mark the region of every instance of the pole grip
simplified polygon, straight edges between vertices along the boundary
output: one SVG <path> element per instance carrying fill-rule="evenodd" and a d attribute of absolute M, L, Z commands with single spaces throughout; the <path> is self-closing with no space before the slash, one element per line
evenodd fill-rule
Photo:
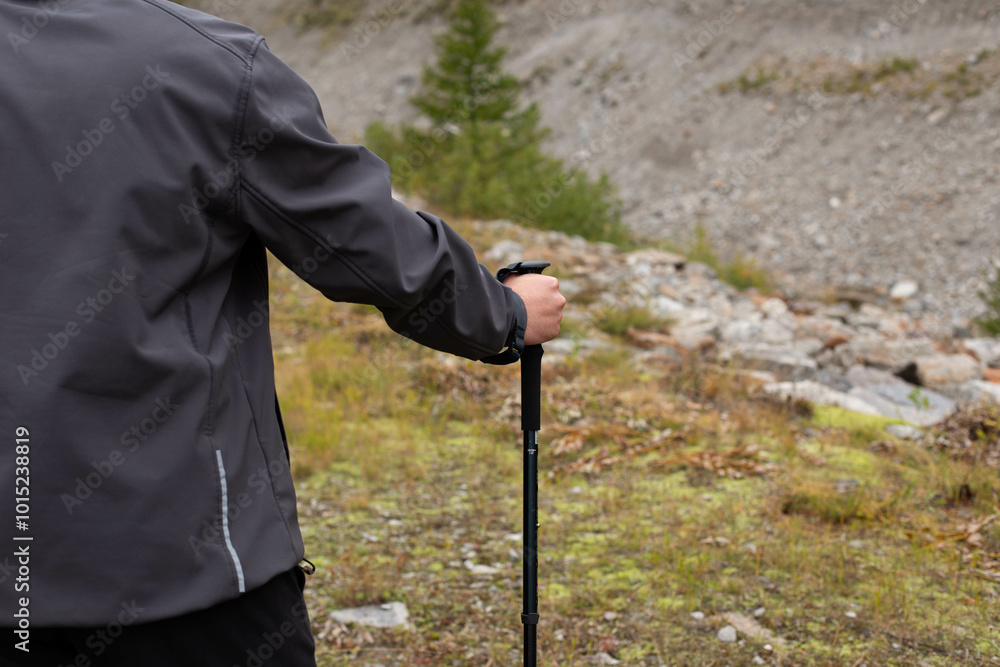
<path fill-rule="evenodd" d="M 541 345 L 525 346 L 521 359 L 522 431 L 540 431 L 541 373 L 541 362 L 543 354 L 543 349 Z"/>

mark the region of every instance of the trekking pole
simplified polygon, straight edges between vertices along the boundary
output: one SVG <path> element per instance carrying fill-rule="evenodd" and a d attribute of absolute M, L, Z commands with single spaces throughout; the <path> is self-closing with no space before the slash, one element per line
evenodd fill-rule
<path fill-rule="evenodd" d="M 538 433 L 540 426 L 541 360 L 544 353 L 541 345 L 525 346 L 520 359 L 521 365 L 522 428 L 523 432 L 523 485 L 524 499 L 523 532 L 523 607 L 521 618 L 524 629 L 524 667 L 536 667 L 537 655 L 537 625 L 539 621 L 537 586 L 538 558 Z M 529 261 L 511 265 L 510 272 L 520 274 L 541 273 L 550 263 L 539 261 Z"/>

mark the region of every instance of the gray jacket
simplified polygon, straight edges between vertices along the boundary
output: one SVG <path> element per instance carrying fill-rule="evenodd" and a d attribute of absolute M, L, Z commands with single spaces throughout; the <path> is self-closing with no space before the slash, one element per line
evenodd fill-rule
<path fill-rule="evenodd" d="M 338 144 L 327 130 L 314 92 L 249 29 L 160 0 L 54 0 L 45 3 L 0 0 L 0 335 L 0 609 L 1 625 L 18 624 L 17 612 L 29 613 L 31 627 L 104 625 L 126 612 L 142 623 L 205 608 L 260 585 L 304 557 L 293 485 L 276 401 L 268 323 L 267 249 L 329 299 L 374 304 L 392 329 L 431 347 L 475 360 L 496 353 L 512 340 L 519 299 L 477 262 L 470 247 L 436 216 L 412 212 L 391 198 L 389 168 L 365 148 Z"/>

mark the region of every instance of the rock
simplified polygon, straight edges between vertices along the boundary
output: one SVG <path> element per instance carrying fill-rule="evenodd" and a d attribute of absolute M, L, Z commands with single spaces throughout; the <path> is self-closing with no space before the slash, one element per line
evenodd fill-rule
<path fill-rule="evenodd" d="M 818 369 L 818 365 L 815 360 L 801 353 L 783 346 L 775 346 L 764 344 L 751 344 L 747 345 L 729 345 L 719 353 L 720 361 L 736 361 L 750 369 L 767 371 L 773 373 L 783 380 L 798 381 L 810 379 L 815 375 Z"/>
<path fill-rule="evenodd" d="M 631 344 L 642 349 L 651 349 L 661 347 L 674 348 L 678 346 L 678 342 L 671 336 L 657 332 L 636 329 L 630 326 L 625 333 L 626 340 Z"/>
<path fill-rule="evenodd" d="M 715 270 L 706 264 L 699 262 L 689 262 L 683 267 L 685 273 L 691 276 L 698 277 L 705 279 L 717 279 L 718 275 Z"/>
<path fill-rule="evenodd" d="M 853 387 L 864 387 L 873 385 L 890 384 L 906 384 L 904 380 L 889 372 L 881 369 L 867 367 L 862 365 L 854 365 L 849 368 L 845 374 L 845 380 Z"/>
<path fill-rule="evenodd" d="M 807 380 L 799 382 L 783 382 L 765 385 L 764 391 L 786 398 L 794 398 L 808 401 L 815 404 L 835 406 L 858 413 L 876 416 L 881 414 L 878 409 L 870 405 L 861 399 L 831 388 L 814 381 Z"/>
<path fill-rule="evenodd" d="M 724 613 L 723 617 L 733 628 L 740 633 L 752 639 L 762 640 L 779 644 L 784 642 L 775 636 L 773 632 L 761 626 L 759 622 L 752 618 L 736 613 Z"/>
<path fill-rule="evenodd" d="M 584 357 L 597 350 L 606 348 L 607 343 L 597 338 L 592 338 L 578 339 L 567 336 L 563 336 L 550 341 L 545 344 L 545 355 L 571 356 L 575 354 Z"/>
<path fill-rule="evenodd" d="M 760 309 L 767 317 L 776 318 L 789 314 L 789 309 L 787 305 L 783 300 L 775 298 L 769 298 L 761 305 Z"/>
<path fill-rule="evenodd" d="M 979 361 L 982 366 L 987 367 L 1000 367 L 1000 340 L 993 338 L 970 338 L 962 341 L 961 345 L 964 350 L 972 353 Z"/>
<path fill-rule="evenodd" d="M 473 574 L 480 576 L 492 576 L 501 573 L 502 570 L 498 568 L 474 563 L 470 560 L 465 560 L 463 566 Z"/>
<path fill-rule="evenodd" d="M 683 347 L 690 350 L 705 350 L 715 345 L 718 333 L 718 325 L 714 322 L 705 322 L 687 325 L 676 325 L 670 328 L 670 333 L 675 340 Z"/>
<path fill-rule="evenodd" d="M 592 656 L 591 660 L 594 664 L 603 665 L 615 665 L 620 664 L 620 661 L 614 658 L 606 652 L 599 652 Z"/>
<path fill-rule="evenodd" d="M 815 337 L 825 341 L 838 340 L 849 341 L 858 333 L 848 326 L 840 318 L 811 315 L 799 317 L 796 323 L 796 336 L 801 337 Z M 828 344 L 828 348 L 837 346 Z"/>
<path fill-rule="evenodd" d="M 916 281 L 908 280 L 904 280 L 894 284 L 890 290 L 889 295 L 892 300 L 898 302 L 902 302 L 911 298 L 917 294 L 919 290 L 919 286 Z"/>
<path fill-rule="evenodd" d="M 841 365 L 845 367 L 861 364 L 894 372 L 901 369 L 919 357 L 931 356 L 937 353 L 932 341 L 928 339 L 895 340 L 887 339 L 876 334 L 868 334 L 853 338 L 850 342 L 837 348 L 838 357 Z"/>
<path fill-rule="evenodd" d="M 886 427 L 886 432 L 895 437 L 906 440 L 919 440 L 923 438 L 925 432 L 921 429 L 910 425 L 902 424 L 891 424 Z"/>
<path fill-rule="evenodd" d="M 375 627 L 401 627 L 412 630 L 412 625 L 409 621 L 409 614 L 406 605 L 401 602 L 390 602 L 384 604 L 367 606 L 356 608 L 337 610 L 330 613 L 330 618 L 338 623 Z"/>
<path fill-rule="evenodd" d="M 979 364 L 970 356 L 963 354 L 934 354 L 916 358 L 913 363 L 917 381 L 921 386 L 933 388 L 946 387 L 981 378 Z M 899 372 L 906 372 L 905 368 Z"/>
<path fill-rule="evenodd" d="M 984 401 L 990 401 L 1000 403 L 1000 384 L 979 380 L 975 380 L 962 385 L 959 390 L 963 399 L 973 403 L 978 403 Z"/>
<path fill-rule="evenodd" d="M 671 319 L 675 318 L 687 308 L 684 304 L 672 298 L 663 295 L 659 295 L 650 300 L 650 310 L 655 316 L 660 318 Z"/>
<path fill-rule="evenodd" d="M 754 321 L 750 320 L 738 320 L 727 323 L 722 329 L 720 339 L 725 342 L 744 344 L 753 344 L 762 343 L 772 345 L 784 345 L 792 343 L 795 337 L 793 330 L 772 319 Z"/>
<path fill-rule="evenodd" d="M 720 642 L 729 643 L 735 643 L 737 640 L 737 629 L 731 625 L 726 625 L 718 631 L 717 636 Z"/>
<path fill-rule="evenodd" d="M 852 340 L 848 337 L 842 336 L 834 336 L 824 340 L 823 343 L 824 348 L 829 349 L 834 349 L 839 346 Z"/>
<path fill-rule="evenodd" d="M 1000 384 L 1000 369 L 994 368 L 986 368 L 983 372 L 983 380 L 991 383 Z"/>
<path fill-rule="evenodd" d="M 843 371 L 838 366 L 830 365 L 819 370 L 814 378 L 814 380 L 830 388 L 843 392 L 847 392 L 851 387 L 850 383 L 845 379 Z M 816 361 L 822 365 L 820 358 Z"/>
<path fill-rule="evenodd" d="M 947 106 L 936 109 L 929 114 L 926 119 L 928 124 L 933 126 L 937 125 L 949 115 L 951 111 L 950 107 Z"/>
<path fill-rule="evenodd" d="M 931 426 L 942 421 L 956 409 L 956 403 L 950 399 L 933 391 L 905 384 L 886 384 L 852 388 L 847 394 L 867 403 L 883 416 L 902 420 L 918 426 Z"/>
<path fill-rule="evenodd" d="M 687 262 L 687 258 L 681 255 L 660 250 L 654 249 L 644 249 L 625 254 L 625 262 L 628 266 L 633 267 L 644 264 L 655 266 L 671 267 L 672 269 L 679 270 L 683 269 Z"/>
<path fill-rule="evenodd" d="M 726 295 L 722 294 L 714 294 L 708 301 L 708 306 L 716 315 L 725 320 L 733 319 L 736 315 L 736 309 L 734 305 Z"/>
<path fill-rule="evenodd" d="M 502 266 L 506 266 L 523 258 L 524 252 L 524 246 L 512 240 L 506 239 L 497 242 L 487 251 L 483 255 L 484 260 Z"/>

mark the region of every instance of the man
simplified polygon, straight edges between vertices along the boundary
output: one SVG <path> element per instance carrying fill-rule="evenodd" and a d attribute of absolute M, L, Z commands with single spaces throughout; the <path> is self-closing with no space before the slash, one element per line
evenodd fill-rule
<path fill-rule="evenodd" d="M 253 31 L 161 0 L 0 0 L 0 71 L 0 286 L 0 487 L 0 614 L 7 629 L 0 641 L 0 664 L 9 665 L 215 666 L 315 664 L 298 563 L 304 554 L 274 383 L 267 317 L 266 248 L 330 299 L 374 304 L 394 330 L 437 349 L 474 359 L 511 360 L 522 343 L 542 343 L 557 335 L 564 301 L 553 278 L 537 275 L 512 277 L 503 287 L 477 262 L 469 246 L 435 216 L 410 211 L 391 198 L 387 165 L 361 147 L 339 145 L 328 132 L 312 90 L 270 52 Z"/>

